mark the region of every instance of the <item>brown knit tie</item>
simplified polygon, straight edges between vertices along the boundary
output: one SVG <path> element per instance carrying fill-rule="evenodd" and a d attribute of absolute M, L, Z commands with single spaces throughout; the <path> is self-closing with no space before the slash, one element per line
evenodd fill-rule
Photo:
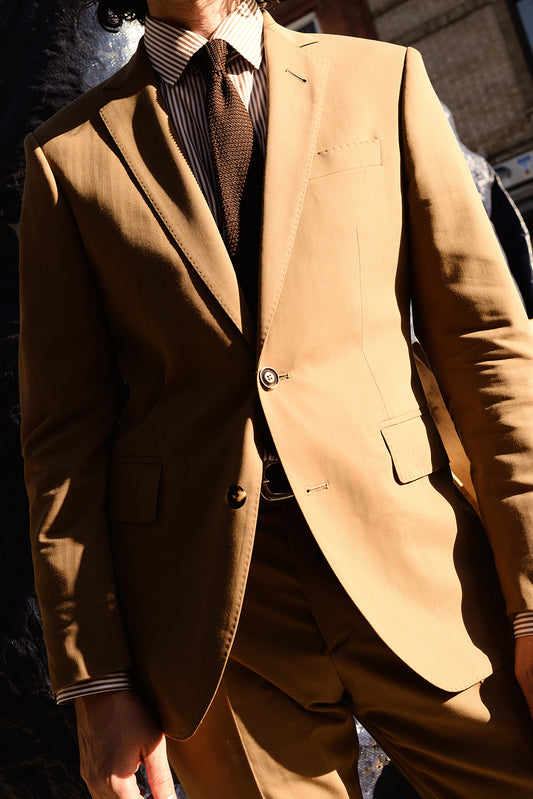
<path fill-rule="evenodd" d="M 223 214 L 225 242 L 247 300 L 253 311 L 257 309 L 258 268 L 263 174 L 263 158 L 255 136 L 250 116 L 226 71 L 228 44 L 222 40 L 210 40 L 198 53 L 207 77 L 206 110 L 209 130 L 211 150 Z"/>

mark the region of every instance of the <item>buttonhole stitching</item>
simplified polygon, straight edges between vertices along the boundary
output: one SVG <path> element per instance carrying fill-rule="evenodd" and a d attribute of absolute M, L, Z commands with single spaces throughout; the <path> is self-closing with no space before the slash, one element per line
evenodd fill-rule
<path fill-rule="evenodd" d="M 323 490 L 328 490 L 329 488 L 329 484 L 330 483 L 327 482 L 311 487 L 306 487 L 305 490 L 307 494 L 309 494 L 317 492 Z"/>

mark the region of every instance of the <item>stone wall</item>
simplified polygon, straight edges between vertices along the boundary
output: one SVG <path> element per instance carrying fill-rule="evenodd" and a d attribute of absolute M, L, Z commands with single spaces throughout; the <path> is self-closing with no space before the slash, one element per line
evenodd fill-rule
<path fill-rule="evenodd" d="M 439 96 L 452 110 L 460 137 L 470 149 L 485 154 L 492 160 L 501 160 L 533 146 L 533 80 L 515 27 L 505 0 L 464 0 L 458 3 L 451 0 L 367 0 L 380 39 L 401 44 L 414 46 L 422 52 L 430 76 Z"/>
<path fill-rule="evenodd" d="M 89 799 L 78 773 L 78 758 L 72 709 L 58 710 L 49 689 L 39 612 L 34 593 L 32 567 L 29 549 L 27 508 L 19 446 L 19 416 L 17 384 L 18 304 L 18 224 L 24 174 L 23 137 L 61 106 L 117 68 L 131 52 L 133 42 L 130 36 L 113 37 L 100 31 L 86 15 L 78 21 L 75 7 L 56 0 L 0 0 L 0 427 L 0 796 L 4 799 Z"/>

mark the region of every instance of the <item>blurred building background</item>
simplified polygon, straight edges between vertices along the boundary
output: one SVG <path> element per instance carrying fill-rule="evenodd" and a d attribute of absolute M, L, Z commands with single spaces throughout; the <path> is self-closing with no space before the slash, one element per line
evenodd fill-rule
<path fill-rule="evenodd" d="M 422 53 L 431 79 L 440 98 L 452 111 L 460 138 L 469 148 L 485 156 L 497 170 L 523 215 L 529 228 L 533 231 L 533 0 L 361 0 L 285 0 L 275 15 L 284 24 L 300 30 L 337 33 L 369 37 L 416 47 Z"/>
<path fill-rule="evenodd" d="M 287 27 L 306 32 L 318 32 L 333 33 L 371 38 L 378 38 L 373 22 L 369 6 L 365 0 L 284 0 L 273 13 L 278 21 Z"/>

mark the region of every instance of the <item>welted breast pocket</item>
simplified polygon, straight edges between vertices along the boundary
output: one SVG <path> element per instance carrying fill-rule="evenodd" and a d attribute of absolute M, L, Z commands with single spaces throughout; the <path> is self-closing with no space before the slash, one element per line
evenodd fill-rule
<path fill-rule="evenodd" d="M 355 141 L 336 145 L 320 150 L 315 156 L 311 170 L 310 179 L 312 180 L 340 172 L 362 169 L 370 167 L 380 167 L 382 163 L 382 143 L 380 138 L 363 141 Z"/>

